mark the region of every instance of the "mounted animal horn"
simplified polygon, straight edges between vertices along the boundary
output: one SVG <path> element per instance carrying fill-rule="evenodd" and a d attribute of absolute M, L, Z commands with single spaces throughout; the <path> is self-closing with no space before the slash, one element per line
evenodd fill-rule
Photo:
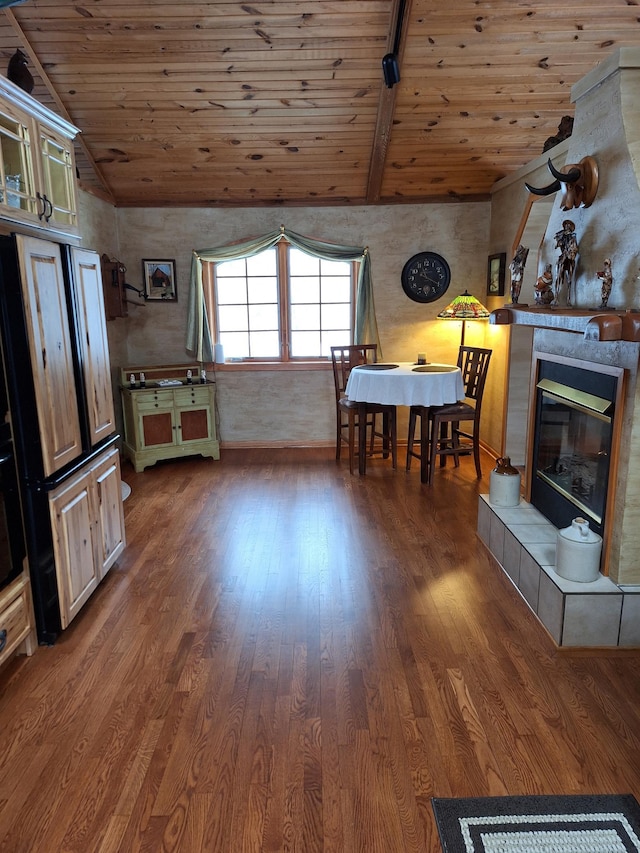
<path fill-rule="evenodd" d="M 590 207 L 597 193 L 599 177 L 597 162 L 592 157 L 586 156 L 577 164 L 569 164 L 559 170 L 555 168 L 550 157 L 547 164 L 549 170 L 555 179 L 553 183 L 545 187 L 537 188 L 525 183 L 526 189 L 533 194 L 544 196 L 552 194 L 562 189 L 561 209 L 565 211 L 573 208 Z"/>

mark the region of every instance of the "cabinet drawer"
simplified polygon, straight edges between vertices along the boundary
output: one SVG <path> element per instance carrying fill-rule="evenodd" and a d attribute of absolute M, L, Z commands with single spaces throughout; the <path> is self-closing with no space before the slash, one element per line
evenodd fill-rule
<path fill-rule="evenodd" d="M 0 663 L 13 652 L 18 645 L 24 640 L 30 629 L 29 612 L 24 589 L 0 614 L 0 642 L 4 641 L 4 645 L 0 653 Z"/>
<path fill-rule="evenodd" d="M 169 390 L 161 390 L 159 391 L 153 391 L 142 394 L 139 393 L 135 395 L 135 401 L 138 411 L 144 412 L 148 411 L 152 411 L 160 407 L 173 406 L 173 391 Z"/>
<path fill-rule="evenodd" d="M 179 406 L 194 405 L 192 404 L 204 405 L 208 404 L 210 400 L 209 392 L 209 388 L 205 386 L 199 386 L 195 385 L 193 386 L 179 389 L 174 392 L 176 405 Z"/>

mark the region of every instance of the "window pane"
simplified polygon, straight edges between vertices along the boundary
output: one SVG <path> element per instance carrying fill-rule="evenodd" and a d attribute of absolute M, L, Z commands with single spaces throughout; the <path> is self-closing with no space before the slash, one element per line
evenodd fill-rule
<path fill-rule="evenodd" d="M 323 276 L 330 275 L 350 276 L 351 272 L 351 262 L 347 261 L 332 261 L 321 259 L 320 264 L 320 271 Z"/>
<path fill-rule="evenodd" d="M 318 278 L 302 277 L 292 277 L 290 281 L 290 301 L 292 304 L 301 303 L 316 303 L 320 301 L 320 281 Z"/>
<path fill-rule="evenodd" d="M 319 274 L 320 264 L 320 259 L 307 254 L 298 249 L 291 247 L 289 250 L 289 269 L 290 275 L 303 276 L 307 275 L 316 276 Z"/>
<path fill-rule="evenodd" d="M 278 331 L 278 319 L 279 319 L 277 306 L 273 305 L 251 305 L 249 308 L 249 325 L 251 330 L 273 330 Z"/>
<path fill-rule="evenodd" d="M 316 358 L 321 356 L 321 343 L 319 333 L 315 332 L 292 332 L 291 337 L 291 355 L 295 358 Z"/>
<path fill-rule="evenodd" d="M 244 258 L 234 260 L 216 263 L 215 268 L 217 278 L 218 277 L 227 277 L 231 276 L 238 277 L 244 277 L 246 274 L 246 263 Z"/>
<path fill-rule="evenodd" d="M 273 247 L 258 254 L 247 258 L 246 261 L 247 274 L 250 276 L 274 276 L 277 274 L 276 263 L 276 249 Z"/>
<path fill-rule="evenodd" d="M 322 310 L 321 329 L 326 329 L 339 330 L 337 329 L 349 330 L 350 326 L 350 316 L 351 314 L 349 305 L 323 305 Z"/>
<path fill-rule="evenodd" d="M 217 300 L 219 305 L 245 303 L 247 296 L 246 279 L 233 278 L 229 279 L 225 278 L 218 278 L 216 282 L 216 288 Z"/>
<path fill-rule="evenodd" d="M 330 348 L 333 346 L 348 346 L 351 344 L 350 331 L 340 330 L 331 331 L 322 332 L 322 350 L 321 355 L 327 357 L 331 356 Z"/>
<path fill-rule="evenodd" d="M 257 277 L 248 279 L 248 301 L 251 303 L 278 303 L 278 295 L 277 278 L 273 277 Z"/>
<path fill-rule="evenodd" d="M 277 331 L 269 332 L 252 332 L 250 335 L 250 353 L 252 358 L 280 358 L 280 352 L 279 335 Z"/>
<path fill-rule="evenodd" d="M 248 333 L 234 333 L 228 332 L 219 334 L 220 342 L 223 347 L 225 359 L 232 358 L 243 358 L 249 356 L 249 340 Z"/>
<path fill-rule="evenodd" d="M 318 305 L 302 306 L 294 306 L 291 307 L 291 326 L 292 330 L 319 330 L 320 326 L 320 308 Z"/>
<path fill-rule="evenodd" d="M 218 313 L 220 332 L 248 330 L 248 319 L 246 306 L 242 305 L 240 306 L 235 305 L 231 306 L 220 306 Z"/>
<path fill-rule="evenodd" d="M 322 282 L 322 302 L 343 302 L 350 303 L 351 297 L 351 281 L 350 277 L 323 277 Z"/>

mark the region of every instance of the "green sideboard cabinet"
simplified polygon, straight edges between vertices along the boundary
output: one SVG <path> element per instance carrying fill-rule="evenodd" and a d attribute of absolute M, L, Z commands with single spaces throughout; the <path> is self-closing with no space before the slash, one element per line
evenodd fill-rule
<path fill-rule="evenodd" d="M 198 365 L 183 364 L 179 365 L 123 367 L 120 371 L 120 385 L 124 424 L 124 454 L 132 463 L 137 473 L 159 461 L 197 455 L 218 460 L 220 455 L 216 426 L 215 383 L 210 381 L 200 382 Z M 141 373 L 144 377 L 144 386 L 140 379 Z M 188 370 L 191 374 L 190 381 L 187 377 Z"/>

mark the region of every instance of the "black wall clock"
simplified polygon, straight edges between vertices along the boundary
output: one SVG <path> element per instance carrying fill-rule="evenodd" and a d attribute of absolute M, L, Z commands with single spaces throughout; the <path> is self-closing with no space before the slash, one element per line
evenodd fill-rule
<path fill-rule="evenodd" d="M 417 302 L 426 303 L 434 301 L 441 297 L 448 289 L 451 279 L 451 273 L 447 261 L 437 253 L 426 251 L 417 254 L 410 258 L 404 266 L 401 275 L 402 287 L 407 296 Z"/>

